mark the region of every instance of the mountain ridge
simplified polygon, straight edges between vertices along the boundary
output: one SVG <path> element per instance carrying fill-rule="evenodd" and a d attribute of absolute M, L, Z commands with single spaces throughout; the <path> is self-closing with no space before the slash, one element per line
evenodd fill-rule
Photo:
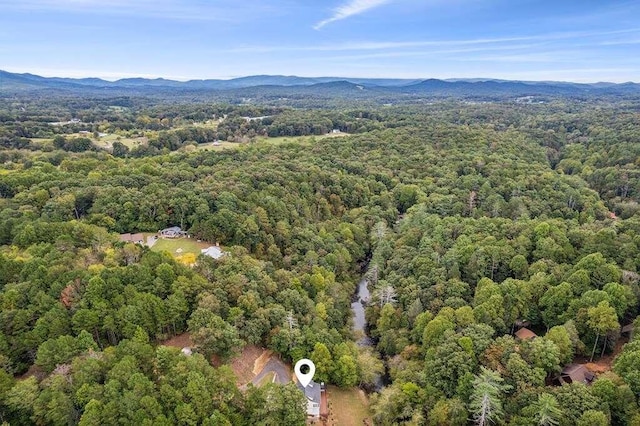
<path fill-rule="evenodd" d="M 560 81 L 530 81 L 483 78 L 439 79 L 431 78 L 419 79 L 369 78 L 330 77 L 303 77 L 291 75 L 253 75 L 230 79 L 208 79 L 181 81 L 162 78 L 125 78 L 114 81 L 92 78 L 44 77 L 28 73 L 16 73 L 0 70 L 0 93 L 34 91 L 60 91 L 64 92 L 91 91 L 99 93 L 120 91 L 131 94 L 139 94 L 179 92 L 184 93 L 213 92 L 228 93 L 241 90 L 246 96 L 263 89 L 276 96 L 275 92 L 290 93 L 292 89 L 301 89 L 304 93 L 328 90 L 336 97 L 343 91 L 345 96 L 355 88 L 373 95 L 378 94 L 450 96 L 458 97 L 481 96 L 540 96 L 557 95 L 564 96 L 597 95 L 619 95 L 640 94 L 640 84 L 634 82 L 616 83 L 605 82 L 583 83 Z"/>

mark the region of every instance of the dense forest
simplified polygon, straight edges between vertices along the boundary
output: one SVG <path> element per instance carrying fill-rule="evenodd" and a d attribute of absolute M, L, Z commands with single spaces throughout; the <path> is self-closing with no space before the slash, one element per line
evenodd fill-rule
<path fill-rule="evenodd" d="M 306 400 L 293 384 L 239 388 L 226 362 L 248 345 L 267 346 L 288 363 L 304 357 L 315 361 L 317 379 L 345 388 L 358 386 L 369 391 L 373 423 L 383 425 L 640 425 L 640 339 L 628 330 L 638 329 L 640 285 L 640 102 L 632 98 L 621 100 L 554 99 L 546 103 L 436 101 L 422 104 L 362 105 L 345 101 L 331 108 L 160 101 L 146 98 L 81 98 L 63 96 L 47 98 L 6 97 L 0 100 L 0 418 L 11 425 L 119 424 L 304 425 Z M 217 261 L 200 255 L 194 265 L 145 246 L 120 241 L 119 234 L 156 231 L 178 225 L 195 239 L 221 244 L 230 254 Z M 372 294 L 366 317 L 373 348 L 356 345 L 350 306 L 360 275 L 366 274 Z M 566 365 L 602 366 L 588 383 L 561 379 Z M 189 331 L 195 345 L 192 357 L 162 344 L 166 339 Z M 386 380 L 382 390 L 374 385 L 382 373 Z M 523 329 L 532 332 L 526 339 L 515 334 Z"/>

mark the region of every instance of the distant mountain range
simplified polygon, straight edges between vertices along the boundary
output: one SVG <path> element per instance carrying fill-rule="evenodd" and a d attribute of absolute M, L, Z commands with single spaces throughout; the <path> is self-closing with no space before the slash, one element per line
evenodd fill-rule
<path fill-rule="evenodd" d="M 0 70 L 0 95 L 34 92 L 73 94 L 85 93 L 95 95 L 161 95 L 176 94 L 193 95 L 202 94 L 221 95 L 225 97 L 241 96 L 246 97 L 281 97 L 297 95 L 342 96 L 352 98 L 395 97 L 399 96 L 480 98 L 489 97 L 564 96 L 640 95 L 640 84 L 630 82 L 619 84 L 605 82 L 589 84 L 547 81 L 541 82 L 500 80 L 496 79 L 450 79 L 446 80 L 430 79 L 425 80 L 322 77 L 317 78 L 290 76 L 257 75 L 225 80 L 218 79 L 181 81 L 162 79 L 130 78 L 113 81 L 108 81 L 97 78 L 50 78 L 29 74 L 12 73 Z"/>

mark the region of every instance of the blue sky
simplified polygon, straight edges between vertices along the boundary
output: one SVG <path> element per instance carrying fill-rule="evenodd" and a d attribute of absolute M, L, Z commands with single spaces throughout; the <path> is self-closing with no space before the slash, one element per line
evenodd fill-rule
<path fill-rule="evenodd" d="M 138 76 L 180 79 L 227 78 L 258 74 L 319 76 L 429 78 L 470 78 L 474 77 L 537 80 L 640 82 L 640 1 L 588 0 L 286 0 L 0 0 L 0 69 L 16 72 L 29 72 L 47 76 L 116 78 Z"/>

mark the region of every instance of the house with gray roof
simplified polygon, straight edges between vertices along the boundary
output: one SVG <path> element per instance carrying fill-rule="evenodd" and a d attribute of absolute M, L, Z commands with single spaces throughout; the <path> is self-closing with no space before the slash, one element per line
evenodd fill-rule
<path fill-rule="evenodd" d="M 171 227 L 158 231 L 159 235 L 165 238 L 176 238 L 183 237 L 187 235 L 187 233 L 177 226 L 173 226 L 175 227 Z"/>
<path fill-rule="evenodd" d="M 323 386 L 319 383 L 312 381 L 305 387 L 298 382 L 297 384 L 298 388 L 303 392 L 307 400 L 307 417 L 318 418 L 320 417 L 321 395 L 323 391 Z"/>

